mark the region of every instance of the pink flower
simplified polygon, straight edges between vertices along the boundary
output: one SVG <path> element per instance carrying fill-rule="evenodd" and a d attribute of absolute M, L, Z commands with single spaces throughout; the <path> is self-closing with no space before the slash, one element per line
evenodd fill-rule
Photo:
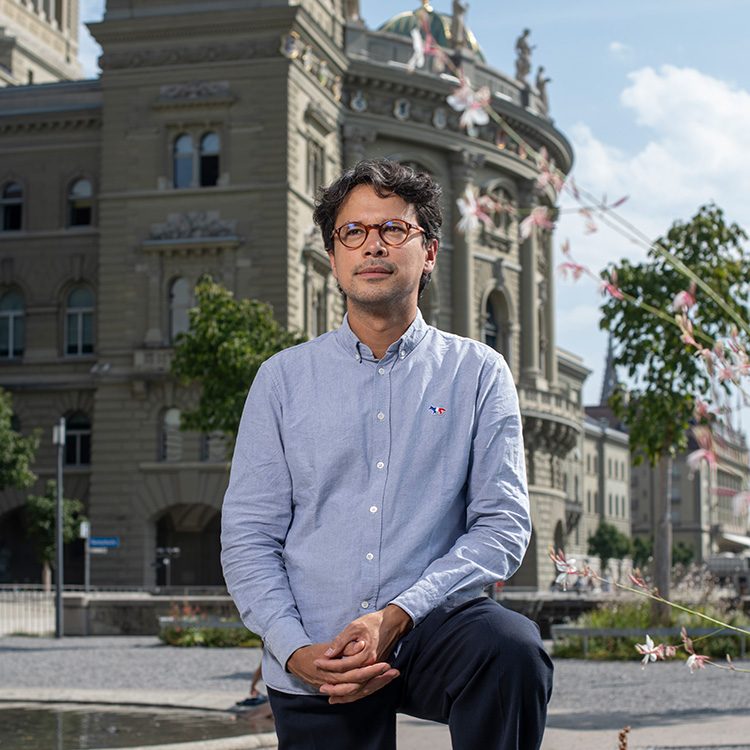
<path fill-rule="evenodd" d="M 701 464 L 704 460 L 711 467 L 715 467 L 717 464 L 716 456 L 713 450 L 703 448 L 699 448 L 689 454 L 685 459 L 689 469 L 688 475 L 691 479 L 700 468 Z"/>
<path fill-rule="evenodd" d="M 567 279 L 568 272 L 571 274 L 573 281 L 577 281 L 585 274 L 587 269 L 583 265 L 570 261 L 561 263 L 558 267 L 558 269 L 564 279 Z"/>
<path fill-rule="evenodd" d="M 681 291 L 675 296 L 672 302 L 672 308 L 675 312 L 680 311 L 686 312 L 697 303 L 695 296 L 696 290 L 696 286 L 695 282 L 692 282 L 689 289 Z"/>
<path fill-rule="evenodd" d="M 457 226 L 459 230 L 464 233 L 468 233 L 476 230 L 481 222 L 488 226 L 492 224 L 492 219 L 485 211 L 482 204 L 477 199 L 476 193 L 472 188 L 467 187 L 463 195 L 456 200 L 461 217 Z"/>
<path fill-rule="evenodd" d="M 578 570 L 575 564 L 576 560 L 573 558 L 567 560 L 563 551 L 560 549 L 556 555 L 552 550 L 550 556 L 560 574 L 555 579 L 555 585 L 561 585 L 563 590 L 567 590 L 567 579 L 569 575 L 578 576 Z"/>
<path fill-rule="evenodd" d="M 641 588 L 648 591 L 649 589 L 648 585 L 642 577 L 639 570 L 632 573 L 628 574 L 628 577 L 632 583 Z"/>
<path fill-rule="evenodd" d="M 534 227 L 538 227 L 542 229 L 550 230 L 554 229 L 554 223 L 549 218 L 549 209 L 545 206 L 536 206 L 531 212 L 519 225 L 520 236 L 522 240 L 528 239 L 532 233 Z"/>
<path fill-rule="evenodd" d="M 695 418 L 699 421 L 707 420 L 710 418 L 711 414 L 710 408 L 708 404 L 700 399 L 697 399 L 695 405 L 694 410 L 694 414 Z"/>
<path fill-rule="evenodd" d="M 649 662 L 654 662 L 658 659 L 663 660 L 666 658 L 668 649 L 670 657 L 674 655 L 674 647 L 667 647 L 663 644 L 655 645 L 651 637 L 647 634 L 645 644 L 636 644 L 635 647 L 638 652 L 643 655 L 642 664 L 643 669 Z"/>
<path fill-rule="evenodd" d="M 613 298 L 621 300 L 624 299 L 624 295 L 617 285 L 617 272 L 613 269 L 609 275 L 609 281 L 605 280 L 602 282 L 601 287 L 602 292 L 610 294 Z"/>
<path fill-rule="evenodd" d="M 448 104 L 455 110 L 461 112 L 460 125 L 466 129 L 468 134 L 474 137 L 477 133 L 476 126 L 486 125 L 489 121 L 489 115 L 487 111 L 490 101 L 490 89 L 485 85 L 477 91 L 473 90 L 468 79 L 463 79 L 459 88 L 454 91 L 447 99 Z"/>
<path fill-rule="evenodd" d="M 580 209 L 579 208 L 579 212 L 586 220 L 584 227 L 584 234 L 590 234 L 594 233 L 599 230 L 593 218 L 593 215 L 590 209 L 584 207 Z"/>
<path fill-rule="evenodd" d="M 542 146 L 537 155 L 536 159 L 540 172 L 536 182 L 536 188 L 541 191 L 550 183 L 556 192 L 560 192 L 564 183 L 564 179 L 555 166 L 554 160 L 549 158 L 546 147 Z"/>
<path fill-rule="evenodd" d="M 697 669 L 701 669 L 705 668 L 705 664 L 709 662 L 709 657 L 705 655 L 701 655 L 693 653 L 688 657 L 687 661 L 687 665 L 692 675 Z"/>

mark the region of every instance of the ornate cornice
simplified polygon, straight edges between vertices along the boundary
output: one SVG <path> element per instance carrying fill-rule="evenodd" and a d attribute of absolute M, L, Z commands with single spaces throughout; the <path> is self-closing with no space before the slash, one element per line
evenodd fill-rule
<path fill-rule="evenodd" d="M 228 81 L 193 81 L 181 83 L 161 85 L 158 97 L 152 106 L 156 109 L 169 109 L 222 104 L 228 105 L 237 100 L 231 89 Z"/>
<path fill-rule="evenodd" d="M 67 116 L 63 112 L 57 117 L 50 117 L 45 112 L 42 119 L 27 119 L 19 120 L 15 119 L 4 121 L 0 117 L 0 135 L 5 135 L 17 133 L 24 133 L 29 134 L 97 130 L 101 128 L 102 121 L 100 116 L 85 115 Z M 33 113 L 22 115 L 26 118 L 32 117 Z"/>
<path fill-rule="evenodd" d="M 166 222 L 151 225 L 149 237 L 141 243 L 144 251 L 182 255 L 201 254 L 215 255 L 224 250 L 233 249 L 241 245 L 241 238 L 236 235 L 237 220 L 222 220 L 216 210 L 207 212 L 199 212 L 175 213 L 168 215 Z"/>
<path fill-rule="evenodd" d="M 100 64 L 103 70 L 111 70 L 205 63 L 274 57 L 278 56 L 278 42 L 272 39 L 262 39 L 231 43 L 194 46 L 144 48 L 119 52 L 105 52 L 100 59 Z"/>

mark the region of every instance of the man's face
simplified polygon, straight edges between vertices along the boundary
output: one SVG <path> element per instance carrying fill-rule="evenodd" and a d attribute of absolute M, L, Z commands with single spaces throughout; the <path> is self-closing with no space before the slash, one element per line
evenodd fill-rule
<path fill-rule="evenodd" d="M 397 247 L 389 245 L 380 238 L 377 229 L 371 229 L 363 245 L 355 250 L 345 247 L 338 238 L 334 238 L 334 250 L 329 256 L 334 276 L 347 296 L 348 304 L 383 311 L 392 306 L 402 306 L 405 301 L 416 306 L 419 284 L 423 273 L 434 269 L 438 246 L 437 239 L 425 242 L 423 232 L 413 231 L 405 243 Z M 371 185 L 357 185 L 348 195 L 337 214 L 335 225 L 336 229 L 349 222 L 358 222 L 365 225 L 382 223 L 390 219 L 401 219 L 413 225 L 418 225 L 416 210 L 399 196 L 379 197 Z"/>

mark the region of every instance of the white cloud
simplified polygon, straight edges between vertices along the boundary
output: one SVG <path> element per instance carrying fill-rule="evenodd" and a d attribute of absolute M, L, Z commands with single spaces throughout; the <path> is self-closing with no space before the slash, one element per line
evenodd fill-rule
<path fill-rule="evenodd" d="M 724 209 L 728 218 L 750 229 L 750 204 L 746 201 L 750 190 L 750 93 L 693 69 L 666 65 L 658 69 L 645 68 L 632 72 L 620 98 L 622 106 L 621 128 L 639 128 L 647 135 L 646 143 L 631 152 L 611 145 L 581 122 L 568 131 L 576 154 L 575 181 L 594 195 L 606 194 L 610 200 L 629 194 L 630 200 L 617 212 L 652 239 L 666 232 L 674 220 L 689 220 L 701 205 L 713 201 Z M 588 400 L 597 397 L 605 346 L 590 360 L 588 335 L 604 342 L 604 336 L 596 333 L 599 315 L 592 311 L 600 299 L 595 285 L 583 280 L 571 289 L 561 280 L 558 295 L 558 344 L 585 356 L 586 365 L 595 369 L 586 392 Z M 575 214 L 564 214 L 557 230 L 558 245 L 568 236 L 573 256 L 596 272 L 625 256 L 638 261 L 647 251 L 604 226 L 595 234 L 585 235 L 581 218 Z M 590 295 L 592 314 L 588 326 L 581 308 L 582 295 Z M 575 205 L 569 197 L 561 202 L 565 208 Z"/>
<path fill-rule="evenodd" d="M 608 46 L 608 51 L 610 52 L 611 56 L 618 60 L 627 61 L 631 60 L 633 56 L 633 48 L 626 44 L 619 41 L 612 41 Z"/>

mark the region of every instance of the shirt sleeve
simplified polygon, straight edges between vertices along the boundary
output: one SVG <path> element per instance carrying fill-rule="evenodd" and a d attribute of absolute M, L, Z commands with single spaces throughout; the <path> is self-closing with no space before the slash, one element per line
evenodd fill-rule
<path fill-rule="evenodd" d="M 293 651 L 312 642 L 305 631 L 291 590 L 283 559 L 283 546 L 292 518 L 292 483 L 284 452 L 281 428 L 282 407 L 277 387 L 268 363 L 264 363 L 258 371 L 246 400 L 236 441 L 229 482 L 222 508 L 221 557 L 224 575 L 229 593 L 233 597 L 244 623 L 262 638 L 266 646 L 284 668 Z"/>
<path fill-rule="evenodd" d="M 490 354 L 485 362 L 480 378 L 475 407 L 475 417 L 466 491 L 466 532 L 458 538 L 448 553 L 432 562 L 414 584 L 390 602 L 402 608 L 416 624 L 441 603 L 463 590 L 481 588 L 491 583 L 509 578 L 519 567 L 529 543 L 531 532 L 531 524 L 521 418 L 516 390 L 509 367 L 502 357 Z"/>

